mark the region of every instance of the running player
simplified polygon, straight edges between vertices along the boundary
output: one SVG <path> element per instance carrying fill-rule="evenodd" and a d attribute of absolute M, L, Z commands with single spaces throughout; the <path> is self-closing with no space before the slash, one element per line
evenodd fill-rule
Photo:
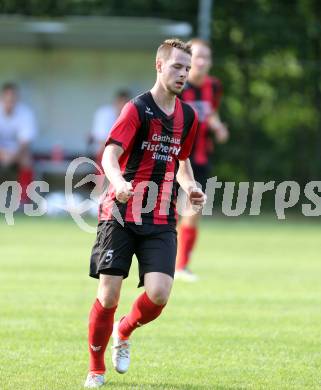
<path fill-rule="evenodd" d="M 90 362 L 89 371 L 85 384 L 86 388 L 97 388 L 105 383 L 105 368 L 104 355 L 110 336 L 113 335 L 112 359 L 114 367 L 118 373 L 125 373 L 129 367 L 129 337 L 135 329 L 157 318 L 161 313 L 169 298 L 174 276 L 176 252 L 176 203 L 178 182 L 188 195 L 190 202 L 198 209 L 204 204 L 205 196 L 196 186 L 189 159 L 198 122 L 197 115 L 189 105 L 184 103 L 177 97 L 183 90 L 191 65 L 191 49 L 189 45 L 177 39 L 163 41 L 158 49 L 156 57 L 157 80 L 151 90 L 137 97 L 125 105 L 107 140 L 102 162 L 106 175 L 111 183 L 107 195 L 100 208 L 100 220 L 97 231 L 97 237 L 92 252 L 90 268 L 90 276 L 99 279 L 97 298 L 91 310 L 89 320 L 89 342 Z M 144 286 L 144 291 L 135 301 L 129 313 L 114 324 L 114 315 L 118 303 L 122 282 L 128 275 L 134 253 L 137 257 L 139 265 L 139 286 Z"/>
<path fill-rule="evenodd" d="M 192 66 L 183 92 L 181 98 L 189 104 L 197 111 L 200 122 L 191 156 L 191 162 L 196 182 L 201 184 L 203 191 L 205 191 L 206 183 L 209 176 L 211 167 L 209 157 L 213 150 L 213 145 L 211 134 L 214 134 L 216 142 L 223 143 L 227 141 L 229 135 L 226 127 L 221 121 L 218 113 L 218 109 L 222 93 L 222 87 L 221 83 L 217 78 L 211 77 L 208 74 L 212 64 L 212 56 L 211 49 L 208 43 L 198 38 L 189 41 L 192 47 Z M 195 214 L 183 217 L 180 224 L 178 235 L 178 252 L 177 256 L 175 278 L 193 282 L 199 278 L 188 269 L 193 249 L 196 242 L 200 217 L 201 213 Z"/>

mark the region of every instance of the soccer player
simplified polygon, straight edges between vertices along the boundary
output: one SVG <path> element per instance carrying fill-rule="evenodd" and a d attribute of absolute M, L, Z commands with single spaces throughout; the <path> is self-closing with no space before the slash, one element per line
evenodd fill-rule
<path fill-rule="evenodd" d="M 210 46 L 207 42 L 198 38 L 189 41 L 192 47 L 192 65 L 187 82 L 181 96 L 182 99 L 189 104 L 197 111 L 200 122 L 191 156 L 191 162 L 196 182 L 201 184 L 203 191 L 205 191 L 206 183 L 209 176 L 211 167 L 209 157 L 213 150 L 213 144 L 211 134 L 214 134 L 216 142 L 223 143 L 227 141 L 229 135 L 227 127 L 221 122 L 218 112 L 222 91 L 222 87 L 221 83 L 217 78 L 211 77 L 208 74 L 212 64 L 212 55 Z M 188 269 L 192 252 L 196 242 L 200 217 L 200 213 L 194 213 L 188 216 L 184 216 L 181 220 L 178 236 L 178 252 L 177 256 L 175 278 L 193 282 L 199 278 Z"/>
<path fill-rule="evenodd" d="M 27 187 L 33 179 L 32 158 L 30 148 L 31 143 L 34 139 L 37 133 L 35 120 L 33 114 L 29 108 L 18 100 L 18 88 L 14 83 L 8 82 L 2 85 L 0 103 L 0 168 L 5 169 L 8 167 L 18 165 L 18 180 L 22 188 L 21 203 L 26 203 L 28 199 L 27 194 Z"/>
<path fill-rule="evenodd" d="M 129 369 L 129 338 L 135 329 L 156 319 L 161 313 L 169 298 L 174 276 L 176 253 L 176 216 L 177 180 L 186 193 L 191 203 L 197 208 L 202 207 L 206 196 L 197 188 L 189 160 L 198 122 L 197 115 L 192 108 L 177 97 L 182 91 L 188 76 L 191 64 L 191 49 L 189 45 L 177 39 L 163 41 L 157 51 L 156 60 L 157 79 L 152 89 L 127 103 L 113 127 L 107 140 L 103 158 L 104 170 L 111 184 L 105 199 L 101 205 L 97 236 L 92 252 L 90 268 L 90 276 L 99 279 L 97 298 L 91 310 L 89 320 L 89 339 L 90 365 L 85 387 L 94 389 L 103 385 L 105 369 L 104 355 L 109 338 L 113 336 L 112 357 L 113 365 L 117 372 L 124 373 Z M 114 315 L 118 303 L 122 282 L 128 275 L 134 253 L 137 257 L 139 266 L 139 286 L 144 286 L 144 292 L 135 300 L 129 313 L 114 323 Z"/>

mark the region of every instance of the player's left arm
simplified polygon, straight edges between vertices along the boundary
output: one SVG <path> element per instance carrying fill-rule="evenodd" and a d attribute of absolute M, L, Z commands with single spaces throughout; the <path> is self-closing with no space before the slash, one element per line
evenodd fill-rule
<path fill-rule="evenodd" d="M 206 195 L 202 191 L 202 190 L 197 187 L 189 158 L 185 160 L 179 160 L 179 168 L 177 174 L 177 180 L 180 185 L 187 194 L 192 205 L 199 206 L 203 206 L 206 201 Z"/>
<path fill-rule="evenodd" d="M 228 141 L 229 137 L 229 131 L 227 125 L 221 121 L 221 119 L 217 111 L 214 110 L 209 117 L 208 120 L 209 129 L 214 133 L 216 141 L 219 143 L 225 143 Z"/>
<path fill-rule="evenodd" d="M 223 123 L 221 119 L 218 111 L 223 93 L 223 87 L 221 83 L 218 79 L 212 79 L 212 93 L 211 106 L 212 110 L 207 120 L 210 131 L 214 134 L 217 143 L 224 143 L 228 141 L 229 135 L 229 131 L 227 125 Z"/>
<path fill-rule="evenodd" d="M 198 116 L 196 112 L 190 108 L 192 111 L 192 121 L 190 129 L 188 135 L 183 144 L 180 152 L 178 157 L 179 161 L 179 168 L 176 176 L 177 180 L 180 185 L 188 195 L 190 200 L 191 204 L 201 207 L 205 204 L 206 200 L 206 195 L 197 187 L 189 158 L 195 139 L 196 132 L 198 127 Z"/>

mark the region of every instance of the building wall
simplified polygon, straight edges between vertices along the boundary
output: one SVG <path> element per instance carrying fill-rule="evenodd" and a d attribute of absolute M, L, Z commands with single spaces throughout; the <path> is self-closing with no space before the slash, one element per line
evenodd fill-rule
<path fill-rule="evenodd" d="M 50 150 L 54 144 L 60 144 L 67 150 L 84 152 L 86 148 L 86 139 L 91 127 L 93 114 L 97 107 L 106 103 L 111 103 L 113 95 L 118 88 L 129 88 L 134 95 L 149 89 L 153 83 L 155 77 L 153 52 L 145 51 L 85 50 L 81 49 L 67 50 L 12 49 L 0 48 L 0 83 L 9 80 L 15 81 L 21 86 L 21 98 L 33 108 L 39 124 L 39 135 L 34 147 L 39 150 Z"/>

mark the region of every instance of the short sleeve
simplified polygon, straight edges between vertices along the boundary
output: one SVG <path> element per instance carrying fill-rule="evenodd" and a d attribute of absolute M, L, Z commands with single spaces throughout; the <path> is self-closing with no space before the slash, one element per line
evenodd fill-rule
<path fill-rule="evenodd" d="M 133 102 L 128 102 L 123 108 L 120 115 L 113 126 L 108 137 L 106 142 L 106 146 L 112 143 L 116 144 L 122 147 L 124 151 L 126 151 L 134 138 L 140 125 L 140 121 L 138 112 L 136 107 Z"/>
<path fill-rule="evenodd" d="M 179 160 L 185 160 L 190 156 L 194 142 L 195 137 L 198 126 L 198 116 L 197 112 L 193 109 L 194 115 L 194 119 L 190 128 L 188 132 L 188 134 L 182 146 L 182 148 L 178 157 Z"/>
<path fill-rule="evenodd" d="M 21 108 L 18 115 L 19 127 L 17 137 L 20 143 L 29 143 L 35 139 L 37 132 L 37 130 L 35 118 L 33 112 L 26 107 L 22 107 L 24 108 Z"/>

